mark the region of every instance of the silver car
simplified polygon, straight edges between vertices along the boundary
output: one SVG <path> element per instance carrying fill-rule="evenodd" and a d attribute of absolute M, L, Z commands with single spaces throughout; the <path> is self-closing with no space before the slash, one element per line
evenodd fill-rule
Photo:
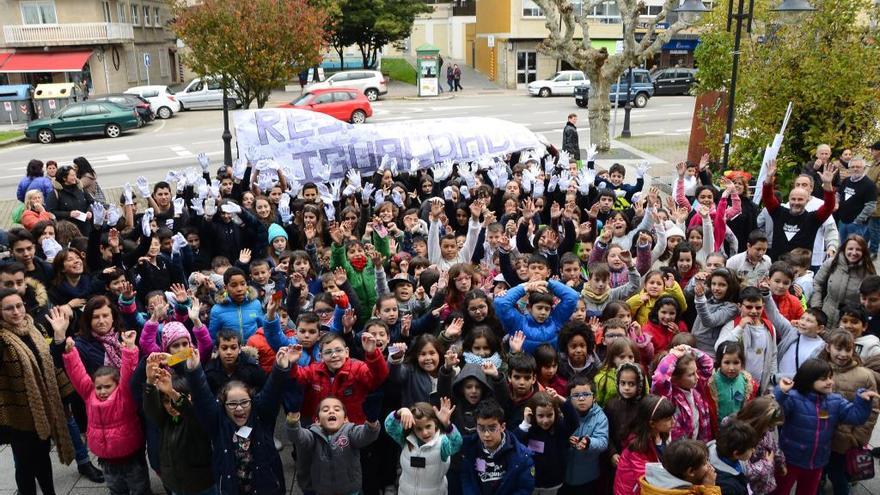
<path fill-rule="evenodd" d="M 307 87 L 305 91 L 311 91 L 317 89 L 340 88 L 348 88 L 360 90 L 367 98 L 371 102 L 376 101 L 380 95 L 384 95 L 388 93 L 386 81 L 383 75 L 380 71 L 368 70 L 352 70 L 348 71 L 337 72 L 323 81 L 314 83 Z"/>
<path fill-rule="evenodd" d="M 585 77 L 583 72 L 576 70 L 562 70 L 543 80 L 537 80 L 528 84 L 527 88 L 530 95 L 534 96 L 547 97 L 555 95 L 573 95 L 576 87 L 585 85 L 589 87 L 590 81 Z"/>
<path fill-rule="evenodd" d="M 179 90 L 176 94 L 177 98 L 180 103 L 183 110 L 207 108 L 223 108 L 223 92 L 222 85 L 219 79 L 208 77 L 203 78 L 196 78 L 189 82 L 184 88 Z M 240 104 L 234 92 L 228 89 L 227 94 L 230 108 L 237 108 Z"/>

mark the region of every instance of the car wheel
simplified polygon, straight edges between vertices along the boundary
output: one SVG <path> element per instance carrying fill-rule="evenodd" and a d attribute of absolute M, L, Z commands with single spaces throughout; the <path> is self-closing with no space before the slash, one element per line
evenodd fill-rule
<path fill-rule="evenodd" d="M 42 129 L 38 131 L 37 136 L 40 143 L 47 144 L 51 143 L 56 139 L 53 131 L 49 129 Z"/>
<path fill-rule="evenodd" d="M 352 114 L 350 122 L 353 124 L 360 124 L 366 122 L 366 113 L 361 110 L 355 110 Z"/>
<path fill-rule="evenodd" d="M 122 131 L 119 125 L 114 123 L 106 124 L 105 131 L 105 136 L 109 138 L 115 138 L 121 135 Z"/>
<path fill-rule="evenodd" d="M 551 93 L 550 89 L 545 87 L 540 89 L 539 94 L 540 97 L 548 97 L 552 94 Z"/>
<path fill-rule="evenodd" d="M 634 101 L 634 106 L 637 108 L 642 108 L 646 105 L 648 100 L 648 96 L 644 93 L 638 93 L 635 98 Z"/>
<path fill-rule="evenodd" d="M 157 112 L 157 116 L 162 119 L 168 119 L 172 117 L 173 113 L 169 107 L 163 106 Z"/>
<path fill-rule="evenodd" d="M 576 105 L 581 108 L 586 108 L 588 105 L 588 101 L 584 100 L 574 100 L 576 101 Z"/>
<path fill-rule="evenodd" d="M 375 89 L 371 88 L 366 90 L 364 94 L 368 100 L 368 101 L 373 102 L 379 99 L 379 92 Z"/>

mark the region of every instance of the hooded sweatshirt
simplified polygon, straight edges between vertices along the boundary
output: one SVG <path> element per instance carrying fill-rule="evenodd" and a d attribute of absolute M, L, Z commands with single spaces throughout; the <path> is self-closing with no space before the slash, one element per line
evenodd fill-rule
<path fill-rule="evenodd" d="M 641 490 L 641 495 L 721 495 L 721 488 L 718 486 L 711 486 L 695 485 L 672 475 L 663 467 L 661 463 L 650 463 L 646 465 L 646 475 L 640 480 Z"/>
<path fill-rule="evenodd" d="M 749 495 L 751 492 L 749 488 L 749 483 L 745 474 L 745 466 L 739 460 L 733 459 L 723 459 L 718 455 L 717 450 L 716 441 L 714 440 L 707 444 L 709 451 L 709 461 L 716 471 L 716 484 L 720 488 L 723 495 Z"/>
<path fill-rule="evenodd" d="M 619 390 L 620 373 L 628 370 L 637 373 L 637 390 L 635 396 L 629 399 L 624 398 L 617 394 L 609 400 L 603 408 L 608 421 L 609 429 L 608 455 L 612 456 L 621 453 L 626 439 L 630 432 L 629 426 L 637 415 L 639 403 L 646 393 L 647 383 L 640 366 L 630 363 L 623 363 L 618 367 L 616 372 L 617 390 Z"/>

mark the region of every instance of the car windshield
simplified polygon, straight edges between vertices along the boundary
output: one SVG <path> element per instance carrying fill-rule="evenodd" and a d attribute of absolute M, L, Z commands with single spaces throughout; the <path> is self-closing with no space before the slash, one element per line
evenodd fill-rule
<path fill-rule="evenodd" d="M 548 79 L 551 80 L 555 80 L 562 74 L 561 72 L 557 72 Z"/>
<path fill-rule="evenodd" d="M 312 98 L 313 94 L 311 93 L 307 93 L 294 100 L 291 104 L 294 106 L 298 106 L 306 104 Z"/>
<path fill-rule="evenodd" d="M 165 89 L 167 94 L 172 95 L 176 94 L 175 93 L 175 91 L 170 87 L 166 87 Z"/>

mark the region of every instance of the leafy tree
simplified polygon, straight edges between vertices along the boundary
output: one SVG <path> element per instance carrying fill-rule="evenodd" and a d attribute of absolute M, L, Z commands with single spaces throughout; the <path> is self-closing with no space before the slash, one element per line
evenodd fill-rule
<path fill-rule="evenodd" d="M 327 17 L 323 10 L 311 5 L 305 0 L 205 0 L 191 7 L 183 2 L 175 3 L 173 29 L 190 49 L 183 59 L 196 73 L 203 75 L 220 75 L 247 108 L 255 100 L 260 109 L 264 106 L 272 89 L 289 81 L 301 70 L 321 61 L 325 39 L 325 28 Z"/>
<path fill-rule="evenodd" d="M 335 36 L 334 45 L 342 61 L 342 48 L 353 44 L 358 46 L 362 56 L 363 67 L 367 68 L 375 65 L 379 49 L 386 45 L 402 41 L 410 35 L 415 18 L 419 14 L 432 12 L 433 8 L 422 0 L 347 0 L 342 12 Z"/>
<path fill-rule="evenodd" d="M 591 84 L 591 93 L 588 103 L 588 116 L 590 124 L 591 143 L 596 144 L 599 150 L 605 151 L 610 148 L 609 126 L 611 105 L 609 97 L 611 86 L 627 68 L 639 65 L 652 58 L 673 35 L 687 26 L 684 22 L 678 21 L 658 33 L 658 23 L 666 22 L 667 16 L 680 2 L 673 0 L 666 0 L 660 13 L 648 23 L 642 41 L 636 41 L 635 34 L 643 4 L 636 0 L 613 0 L 619 9 L 623 30 L 623 52 L 611 55 L 604 47 L 598 49 L 591 47 L 590 20 L 575 9 L 570 0 L 534 0 L 544 12 L 549 36 L 537 47 L 540 52 L 552 57 L 564 60 L 578 69 L 584 71 Z M 592 0 L 582 2 L 582 12 L 586 13 L 604 4 L 607 0 Z"/>
<path fill-rule="evenodd" d="M 875 140 L 879 133 L 876 124 L 880 118 L 880 49 L 876 24 L 865 17 L 877 15 L 871 0 L 811 0 L 817 10 L 810 15 L 800 17 L 796 24 L 779 24 L 773 13 L 756 9 L 757 26 L 764 35 L 749 37 L 743 33 L 735 106 L 736 110 L 731 153 L 730 167 L 758 171 L 765 147 L 771 142 L 780 125 L 789 101 L 794 102 L 793 111 L 778 160 L 783 171 L 790 171 L 809 160 L 819 144 L 829 144 L 835 151 L 863 146 Z M 725 26 L 718 22 L 709 22 L 695 56 L 699 68 L 697 93 L 713 90 L 727 91 L 730 85 L 732 36 L 724 32 Z M 709 129 L 708 148 L 721 155 L 724 124 L 708 119 L 703 124 Z"/>

